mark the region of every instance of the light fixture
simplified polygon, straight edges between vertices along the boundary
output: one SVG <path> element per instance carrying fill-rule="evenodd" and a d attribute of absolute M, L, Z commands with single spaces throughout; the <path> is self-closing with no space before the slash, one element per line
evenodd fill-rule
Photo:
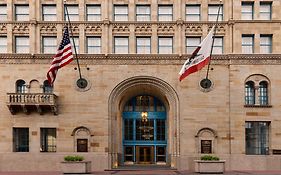
<path fill-rule="evenodd" d="M 141 115 L 142 122 L 147 122 L 148 120 L 148 113 L 146 112 L 142 112 Z"/>

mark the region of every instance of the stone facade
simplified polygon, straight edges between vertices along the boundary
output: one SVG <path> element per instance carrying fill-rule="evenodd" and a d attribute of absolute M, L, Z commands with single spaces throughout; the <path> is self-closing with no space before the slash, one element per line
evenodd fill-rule
<path fill-rule="evenodd" d="M 123 165 L 122 158 L 123 153 L 122 140 L 122 113 L 125 103 L 131 98 L 138 95 L 145 94 L 157 97 L 164 103 L 167 110 L 167 166 L 181 170 L 194 170 L 194 160 L 201 156 L 200 145 L 202 140 L 212 140 L 212 153 L 225 160 L 225 170 L 280 170 L 281 158 L 276 152 L 281 149 L 280 108 L 281 91 L 279 91 L 281 62 L 280 43 L 281 38 L 280 11 L 281 4 L 280 0 L 271 0 L 272 20 L 259 20 L 260 2 L 266 2 L 261 0 L 252 1 L 244 0 L 254 3 L 254 20 L 241 20 L 241 0 L 223 0 L 223 21 L 218 24 L 217 36 L 223 36 L 223 54 L 213 56 L 209 77 L 213 84 L 209 90 L 201 88 L 199 83 L 206 75 L 207 66 L 200 71 L 189 76 L 182 82 L 178 81 L 178 73 L 185 60 L 189 57 L 191 53 L 186 53 L 186 36 L 200 36 L 204 38 L 214 23 L 208 21 L 208 4 L 219 4 L 219 0 L 81 0 L 69 0 L 66 4 L 79 4 L 79 21 L 72 21 L 72 28 L 75 36 L 79 36 L 79 58 L 83 77 L 89 81 L 86 89 L 79 89 L 75 83 L 79 77 L 76 63 L 74 62 L 59 70 L 53 92 L 56 96 L 55 101 L 50 101 L 51 110 L 45 109 L 42 101 L 33 103 L 35 110 L 28 108 L 25 101 L 18 104 L 11 103 L 10 93 L 16 93 L 16 81 L 21 79 L 26 82 L 27 93 L 33 94 L 36 98 L 43 92 L 42 88 L 53 54 L 42 54 L 42 36 L 56 36 L 59 44 L 63 33 L 63 27 L 66 23 L 63 19 L 63 0 L 0 0 L 0 5 L 7 5 L 7 20 L 0 22 L 0 36 L 7 36 L 7 52 L 0 55 L 1 80 L 0 91 L 0 171 L 60 171 L 60 163 L 65 155 L 77 154 L 84 155 L 85 159 L 92 162 L 92 170 L 96 171 L 115 168 Z M 268 155 L 250 155 L 246 154 L 245 132 L 246 122 L 261 121 L 270 123 L 268 148 Z M 245 105 L 245 82 L 252 76 L 253 81 L 259 81 L 260 76 L 268 79 L 268 105 Z M 56 152 L 40 152 L 40 128 L 56 128 Z M 29 152 L 14 152 L 13 128 L 29 128 Z M 129 54 L 114 54 L 113 36 L 129 36 Z M 201 18 L 199 22 L 185 21 L 185 8 L 186 4 L 201 4 Z M 151 22 L 135 22 L 136 4 L 149 4 L 151 9 Z M 136 36 L 151 36 L 151 54 L 136 54 Z M 158 54 L 158 36 L 173 36 L 173 54 Z M 173 4 L 173 20 L 169 22 L 158 22 L 158 4 Z M 86 36 L 101 36 L 101 54 L 87 54 L 86 43 Z M 101 21 L 93 22 L 86 21 L 86 4 L 101 4 Z M 128 21 L 122 22 L 113 21 L 113 4 L 128 4 Z M 29 36 L 30 53 L 22 54 L 15 53 L 15 36 Z M 29 4 L 29 21 L 16 21 L 14 15 L 14 4 Z M 254 54 L 242 54 L 242 34 L 254 34 Z M 55 4 L 57 21 L 42 21 L 42 4 Z M 266 34 L 272 36 L 272 54 L 260 54 L 260 34 Z M 88 152 L 82 153 L 76 153 L 77 138 L 88 139 Z M 12 112 L 16 105 L 16 113 Z"/>

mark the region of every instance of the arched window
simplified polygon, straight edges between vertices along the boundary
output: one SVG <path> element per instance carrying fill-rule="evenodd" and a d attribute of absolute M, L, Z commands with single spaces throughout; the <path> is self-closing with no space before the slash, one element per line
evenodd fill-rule
<path fill-rule="evenodd" d="M 90 148 L 90 139 L 92 135 L 90 129 L 86 128 L 88 127 L 81 126 L 74 129 L 71 135 L 74 136 L 74 148 L 76 152 L 88 152 Z"/>
<path fill-rule="evenodd" d="M 250 81 L 248 81 L 247 83 L 246 81 L 245 88 L 245 104 L 248 105 L 254 105 L 255 103 L 255 91 L 254 82 Z"/>
<path fill-rule="evenodd" d="M 46 93 L 52 93 L 53 91 L 53 87 L 49 84 L 48 80 L 45 80 L 43 84 L 43 92 Z"/>
<path fill-rule="evenodd" d="M 25 93 L 26 91 L 26 82 L 23 80 L 17 80 L 16 83 L 16 93 Z"/>
<path fill-rule="evenodd" d="M 262 81 L 261 83 L 260 81 L 259 88 L 259 99 L 260 105 L 268 105 L 268 83 L 266 81 Z"/>

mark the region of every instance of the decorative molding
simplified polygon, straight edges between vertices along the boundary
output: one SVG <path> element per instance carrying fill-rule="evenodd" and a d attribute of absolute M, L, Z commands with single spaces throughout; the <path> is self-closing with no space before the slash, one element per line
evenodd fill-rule
<path fill-rule="evenodd" d="M 102 33 L 102 28 L 101 24 L 93 24 L 89 23 L 91 24 L 86 24 L 85 27 L 85 33 L 88 34 L 101 35 Z"/>
<path fill-rule="evenodd" d="M 152 28 L 151 24 L 136 24 L 135 27 L 135 34 L 138 35 L 151 35 L 152 33 Z"/>
<path fill-rule="evenodd" d="M 199 35 L 201 36 L 203 32 L 202 26 L 203 26 L 202 24 L 192 23 L 187 23 L 189 24 L 185 24 L 185 34 L 188 35 Z"/>
<path fill-rule="evenodd" d="M 226 25 L 228 24 L 222 23 L 218 23 L 216 31 L 217 36 L 218 35 L 225 35 L 226 31 Z M 210 31 L 213 26 L 214 25 L 209 24 L 208 27 L 208 33 Z"/>
<path fill-rule="evenodd" d="M 177 54 L 105 54 L 78 54 L 78 57 L 81 63 L 82 64 L 86 64 L 93 65 L 91 64 L 106 65 L 106 64 L 113 65 L 130 65 L 145 64 L 149 65 L 153 64 L 158 65 L 179 65 L 184 63 L 190 56 L 185 54 L 181 56 Z M 223 55 L 213 55 L 211 63 L 213 65 L 281 65 L 281 54 L 227 54 Z M 35 55 L 27 54 L 0 54 L 0 64 L 50 64 L 53 54 L 33 54 Z M 74 61 L 70 64 L 76 64 Z"/>
<path fill-rule="evenodd" d="M 12 29 L 13 33 L 20 34 L 24 34 L 22 33 L 28 34 L 29 32 L 29 23 L 16 23 L 14 24 Z"/>
<path fill-rule="evenodd" d="M 174 25 L 175 27 L 175 24 L 165 23 L 159 23 L 157 27 L 157 34 L 160 35 L 174 35 L 175 30 Z"/>
<path fill-rule="evenodd" d="M 129 24 L 127 24 L 115 23 L 114 25 L 113 23 L 112 29 L 112 33 L 116 34 L 116 33 L 120 34 L 118 33 L 124 34 L 128 34 L 130 33 Z"/>
<path fill-rule="evenodd" d="M 4 33 L 6 34 L 7 32 L 7 24 L 5 23 L 0 23 L 0 32 L 1 34 Z"/>
<path fill-rule="evenodd" d="M 56 24 L 50 23 L 43 23 L 45 24 L 40 24 L 40 33 L 43 34 L 56 34 L 57 32 L 57 27 L 56 29 L 57 25 Z"/>

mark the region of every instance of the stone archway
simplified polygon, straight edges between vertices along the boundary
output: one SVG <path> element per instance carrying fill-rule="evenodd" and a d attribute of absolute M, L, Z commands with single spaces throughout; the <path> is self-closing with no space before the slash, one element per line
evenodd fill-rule
<path fill-rule="evenodd" d="M 177 167 L 179 158 L 180 151 L 179 122 L 179 99 L 177 94 L 173 87 L 166 82 L 158 78 L 149 76 L 135 76 L 127 79 L 119 83 L 112 91 L 109 97 L 108 106 L 109 104 L 109 117 L 108 121 L 109 137 L 108 141 L 109 163 L 109 168 L 113 168 L 119 166 L 122 150 L 122 134 L 121 130 L 122 112 L 123 107 L 126 101 L 132 97 L 141 94 L 145 94 L 152 95 L 163 101 L 165 106 L 167 110 L 168 130 L 167 134 L 168 136 L 168 152 L 170 158 L 168 164 L 172 167 Z"/>

